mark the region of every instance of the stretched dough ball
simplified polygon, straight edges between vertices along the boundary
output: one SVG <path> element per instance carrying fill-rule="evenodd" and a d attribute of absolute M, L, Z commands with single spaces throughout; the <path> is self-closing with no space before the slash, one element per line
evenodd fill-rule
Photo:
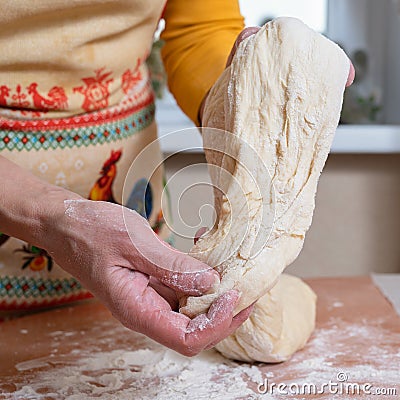
<path fill-rule="evenodd" d="M 309 286 L 300 279 L 291 275 L 282 274 L 277 283 L 269 292 L 258 300 L 250 317 L 230 336 L 218 344 L 215 348 L 225 356 L 232 359 L 249 362 L 259 361 L 264 362 L 280 362 L 289 359 L 294 352 L 304 347 L 315 326 L 316 304 L 316 295 Z"/>
<path fill-rule="evenodd" d="M 306 232 L 311 224 L 318 180 L 329 152 L 339 119 L 345 86 L 350 68 L 349 59 L 338 46 L 323 36 L 313 31 L 300 21 L 293 18 L 279 18 L 267 24 L 256 34 L 241 42 L 231 64 L 212 88 L 206 101 L 203 116 L 203 126 L 225 130 L 217 134 L 211 129 L 203 129 L 203 141 L 212 183 L 220 190 L 215 190 L 215 205 L 217 220 L 211 232 L 199 240 L 190 252 L 192 256 L 215 268 L 221 274 L 221 282 L 207 295 L 181 299 L 181 312 L 192 317 L 206 311 L 218 296 L 233 288 L 242 293 L 236 314 L 267 293 L 287 265 L 295 260 L 302 248 Z"/>

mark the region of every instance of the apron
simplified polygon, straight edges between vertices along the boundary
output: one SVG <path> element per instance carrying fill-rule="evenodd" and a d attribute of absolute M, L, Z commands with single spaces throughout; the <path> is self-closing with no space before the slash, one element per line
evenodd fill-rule
<path fill-rule="evenodd" d="M 164 184 L 161 152 L 157 143 L 152 144 L 151 157 L 139 157 L 140 163 L 134 162 L 141 150 L 158 137 L 154 117 L 154 96 L 146 66 L 142 63 L 130 77 L 121 77 L 124 96 L 118 105 L 79 115 L 56 119 L 22 119 L 0 118 L 0 154 L 52 184 L 64 187 L 88 199 L 107 201 L 125 205 L 147 218 L 154 231 L 171 244 L 171 237 L 163 215 L 169 207 L 161 207 L 161 200 Z M 14 238 L 9 238 L 2 234 L 0 238 L 0 318 L 29 310 L 63 304 L 91 297 L 90 293 L 75 279 L 59 267 L 44 250 Z M 91 104 L 103 98 L 107 88 L 108 73 L 105 69 L 95 72 L 92 81 L 86 80 L 80 89 L 83 97 L 83 104 L 90 111 Z M 47 100 L 58 98 L 54 95 Z"/>

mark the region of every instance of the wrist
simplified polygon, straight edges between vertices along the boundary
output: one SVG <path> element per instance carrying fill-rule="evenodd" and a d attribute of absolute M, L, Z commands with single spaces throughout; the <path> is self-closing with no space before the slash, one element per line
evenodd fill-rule
<path fill-rule="evenodd" d="M 39 247 L 49 251 L 54 248 L 54 244 L 62 242 L 65 230 L 65 209 L 66 211 L 65 201 L 70 200 L 77 200 L 82 199 L 82 197 L 72 192 L 62 188 L 50 185 L 39 195 L 38 195 L 35 201 L 36 206 L 32 217 L 36 224 L 36 229 L 32 230 L 32 234 L 31 243 Z"/>
<path fill-rule="evenodd" d="M 28 171 L 18 166 L 0 155 L 0 177 L 2 184 L 0 187 L 0 232 L 6 235 L 14 237 L 30 243 L 36 246 L 44 248 L 49 237 L 50 227 L 57 225 L 57 217 L 64 212 L 64 199 L 81 197 L 60 187 L 54 186 L 46 182 L 39 179 Z"/>

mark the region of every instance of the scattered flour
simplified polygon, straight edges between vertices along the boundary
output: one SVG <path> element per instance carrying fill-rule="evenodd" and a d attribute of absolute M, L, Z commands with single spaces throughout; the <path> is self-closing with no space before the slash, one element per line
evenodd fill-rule
<path fill-rule="evenodd" d="M 62 365 L 52 364 L 52 368 L 45 371 L 39 371 L 35 377 L 35 381 L 23 386 L 10 395 L 9 399 L 41 399 L 48 398 L 72 400 L 85 398 L 118 399 L 139 399 L 143 400 L 157 399 L 161 400 L 180 399 L 258 399 L 259 395 L 249 388 L 248 381 L 257 384 L 264 379 L 260 370 L 255 366 L 239 364 L 225 359 L 213 350 L 209 350 L 194 358 L 187 358 L 161 346 L 153 349 L 146 348 L 133 351 L 116 350 L 107 352 L 100 352 L 76 361 L 71 365 Z M 30 368 L 41 368 L 49 366 L 49 359 L 42 359 L 19 363 L 16 367 L 19 371 L 24 371 Z"/>
<path fill-rule="evenodd" d="M 349 383 L 371 383 L 373 387 L 397 388 L 397 396 L 400 394 L 400 332 L 389 331 L 384 328 L 384 321 L 374 321 L 374 326 L 363 320 L 350 324 L 333 317 L 324 327 L 317 328 L 307 346 L 285 363 L 268 365 L 264 364 L 251 365 L 234 362 L 226 359 L 212 349 L 192 358 L 184 357 L 160 345 L 141 335 L 129 332 L 124 327 L 100 326 L 81 337 L 80 347 L 61 352 L 54 348 L 48 356 L 19 363 L 15 367 L 21 374 L 16 374 L 12 381 L 15 390 L 5 393 L 0 391 L 0 398 L 15 400 L 41 399 L 68 400 L 95 399 L 142 400 L 201 400 L 205 399 L 238 400 L 299 399 L 298 395 L 258 394 L 257 387 L 268 379 L 269 383 L 301 384 L 311 383 L 318 386 L 337 379 L 339 373 L 345 374 Z M 60 345 L 76 337 L 68 331 L 55 331 L 47 334 Z M 345 399 L 347 396 L 326 393 L 318 398 L 329 399 Z M 130 346 L 122 339 L 129 334 L 135 340 Z M 359 395 L 359 399 L 372 398 Z M 389 400 L 396 397 L 384 396 Z"/>
<path fill-rule="evenodd" d="M 316 329 L 310 341 L 303 352 L 296 353 L 290 361 L 290 372 L 294 379 L 284 382 L 288 384 L 294 382 L 300 384 L 311 383 L 320 386 L 331 381 L 336 382 L 339 375 L 344 376 L 346 383 L 371 384 L 373 388 L 396 388 L 398 394 L 394 397 L 384 395 L 385 399 L 399 398 L 400 392 L 400 332 L 387 331 L 375 320 L 376 325 L 370 325 L 367 320 L 365 323 L 344 324 L 342 320 L 331 319 L 328 325 L 323 328 Z M 344 399 L 343 395 L 329 394 L 322 398 L 335 399 Z M 357 398 L 371 398 L 371 396 L 358 395 Z M 271 381 L 280 382 L 276 376 Z M 277 396 L 273 398 L 282 399 L 289 398 Z M 393 352 L 394 347 L 398 348 L 398 352 Z"/>

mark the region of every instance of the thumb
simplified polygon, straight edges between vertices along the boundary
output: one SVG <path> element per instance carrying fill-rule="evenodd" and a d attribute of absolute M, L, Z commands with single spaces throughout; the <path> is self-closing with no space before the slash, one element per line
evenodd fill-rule
<path fill-rule="evenodd" d="M 186 254 L 171 248 L 167 245 L 168 250 L 166 250 L 163 256 L 163 266 L 160 268 L 156 268 L 155 272 L 153 276 L 157 277 L 163 284 L 183 294 L 197 296 L 207 293 L 211 289 L 220 282 L 219 274 L 209 266 L 198 260 Z M 164 266 L 168 266 L 167 270 Z"/>
<path fill-rule="evenodd" d="M 135 254 L 130 254 L 130 259 L 132 259 L 132 268 L 155 278 L 167 286 L 183 294 L 196 296 L 206 293 L 220 281 L 219 274 L 206 264 L 184 253 L 179 251 L 160 239 L 152 230 L 145 219 L 137 214 L 133 218 L 140 218 L 140 221 L 136 221 L 134 230 L 130 232 L 131 241 L 136 250 Z"/>
<path fill-rule="evenodd" d="M 232 48 L 227 60 L 226 67 L 230 65 L 239 45 L 243 40 L 256 33 L 260 30 L 260 27 L 247 27 L 239 34 Z"/>

